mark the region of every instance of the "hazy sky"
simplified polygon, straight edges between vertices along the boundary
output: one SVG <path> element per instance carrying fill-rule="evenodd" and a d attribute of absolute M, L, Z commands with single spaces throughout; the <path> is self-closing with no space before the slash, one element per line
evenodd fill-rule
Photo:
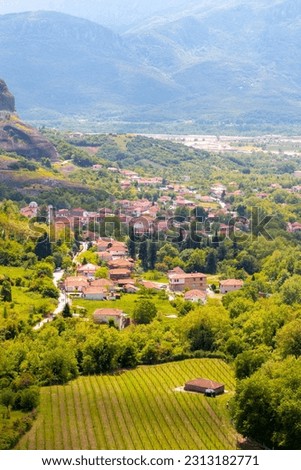
<path fill-rule="evenodd" d="M 166 9 L 193 4 L 198 4 L 209 0 L 0 0 L 0 14 L 15 13 L 15 12 L 41 10 L 54 10 L 93 20 L 105 25 L 118 27 L 132 23 L 145 17 L 160 14 Z"/>

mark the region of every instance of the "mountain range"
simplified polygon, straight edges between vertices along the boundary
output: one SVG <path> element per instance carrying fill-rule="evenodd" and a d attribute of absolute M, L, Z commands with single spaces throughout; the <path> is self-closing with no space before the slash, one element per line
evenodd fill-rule
<path fill-rule="evenodd" d="M 83 14 L 83 2 L 74 1 L 72 10 L 69 1 L 53 2 L 39 0 L 40 6 L 60 3 L 62 9 L 75 15 L 51 11 L 22 12 L 0 15 L 0 51 L 1 75 L 17 99 L 19 115 L 32 122 L 47 125 L 76 127 L 79 122 L 89 130 L 140 131 L 168 131 L 199 132 L 210 127 L 236 129 L 286 127 L 300 125 L 301 87 L 300 39 L 301 27 L 301 4 L 291 0 L 255 0 L 248 2 L 241 0 L 199 0 L 154 1 L 147 7 L 148 3 L 142 0 L 137 8 L 125 8 L 127 2 L 112 0 L 105 9 L 103 0 L 87 0 Z M 13 1 L 11 7 L 17 8 L 18 1 Z M 102 16 L 96 6 L 103 6 Z M 28 7 L 37 2 L 26 1 Z M 90 19 L 79 18 L 80 13 Z M 5 2 L 0 8 L 2 13 Z"/>

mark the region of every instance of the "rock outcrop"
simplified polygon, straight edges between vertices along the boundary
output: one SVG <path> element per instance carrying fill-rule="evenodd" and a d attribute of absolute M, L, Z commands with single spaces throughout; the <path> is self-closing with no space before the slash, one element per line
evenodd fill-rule
<path fill-rule="evenodd" d="M 14 152 L 25 157 L 32 159 L 39 160 L 43 158 L 48 158 L 52 161 L 58 161 L 58 154 L 53 144 L 46 139 L 38 130 L 22 122 L 15 111 L 15 101 L 14 97 L 10 92 L 5 82 L 0 79 L 0 149 L 1 149 L 7 152 Z"/>
<path fill-rule="evenodd" d="M 10 92 L 6 84 L 3 80 L 0 79 L 0 111 L 6 111 L 10 113 L 14 113 L 15 111 L 15 101 L 14 97 Z"/>

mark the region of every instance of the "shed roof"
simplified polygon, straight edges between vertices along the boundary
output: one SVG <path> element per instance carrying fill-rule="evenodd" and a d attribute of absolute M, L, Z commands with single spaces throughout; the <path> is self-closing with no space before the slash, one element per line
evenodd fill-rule
<path fill-rule="evenodd" d="M 206 389 L 210 389 L 215 390 L 219 388 L 224 386 L 224 384 L 213 381 L 209 379 L 203 378 L 196 378 L 196 379 L 186 382 L 185 386 L 190 385 L 191 385 Z"/>

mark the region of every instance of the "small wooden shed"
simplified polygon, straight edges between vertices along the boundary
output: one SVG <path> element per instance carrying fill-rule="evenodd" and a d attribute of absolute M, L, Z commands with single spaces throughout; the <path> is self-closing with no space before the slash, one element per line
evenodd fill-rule
<path fill-rule="evenodd" d="M 219 383 L 205 378 L 198 378 L 193 380 L 192 380 L 185 383 L 184 390 L 207 394 L 209 390 L 215 393 L 215 395 L 223 394 L 224 392 L 224 384 Z"/>

